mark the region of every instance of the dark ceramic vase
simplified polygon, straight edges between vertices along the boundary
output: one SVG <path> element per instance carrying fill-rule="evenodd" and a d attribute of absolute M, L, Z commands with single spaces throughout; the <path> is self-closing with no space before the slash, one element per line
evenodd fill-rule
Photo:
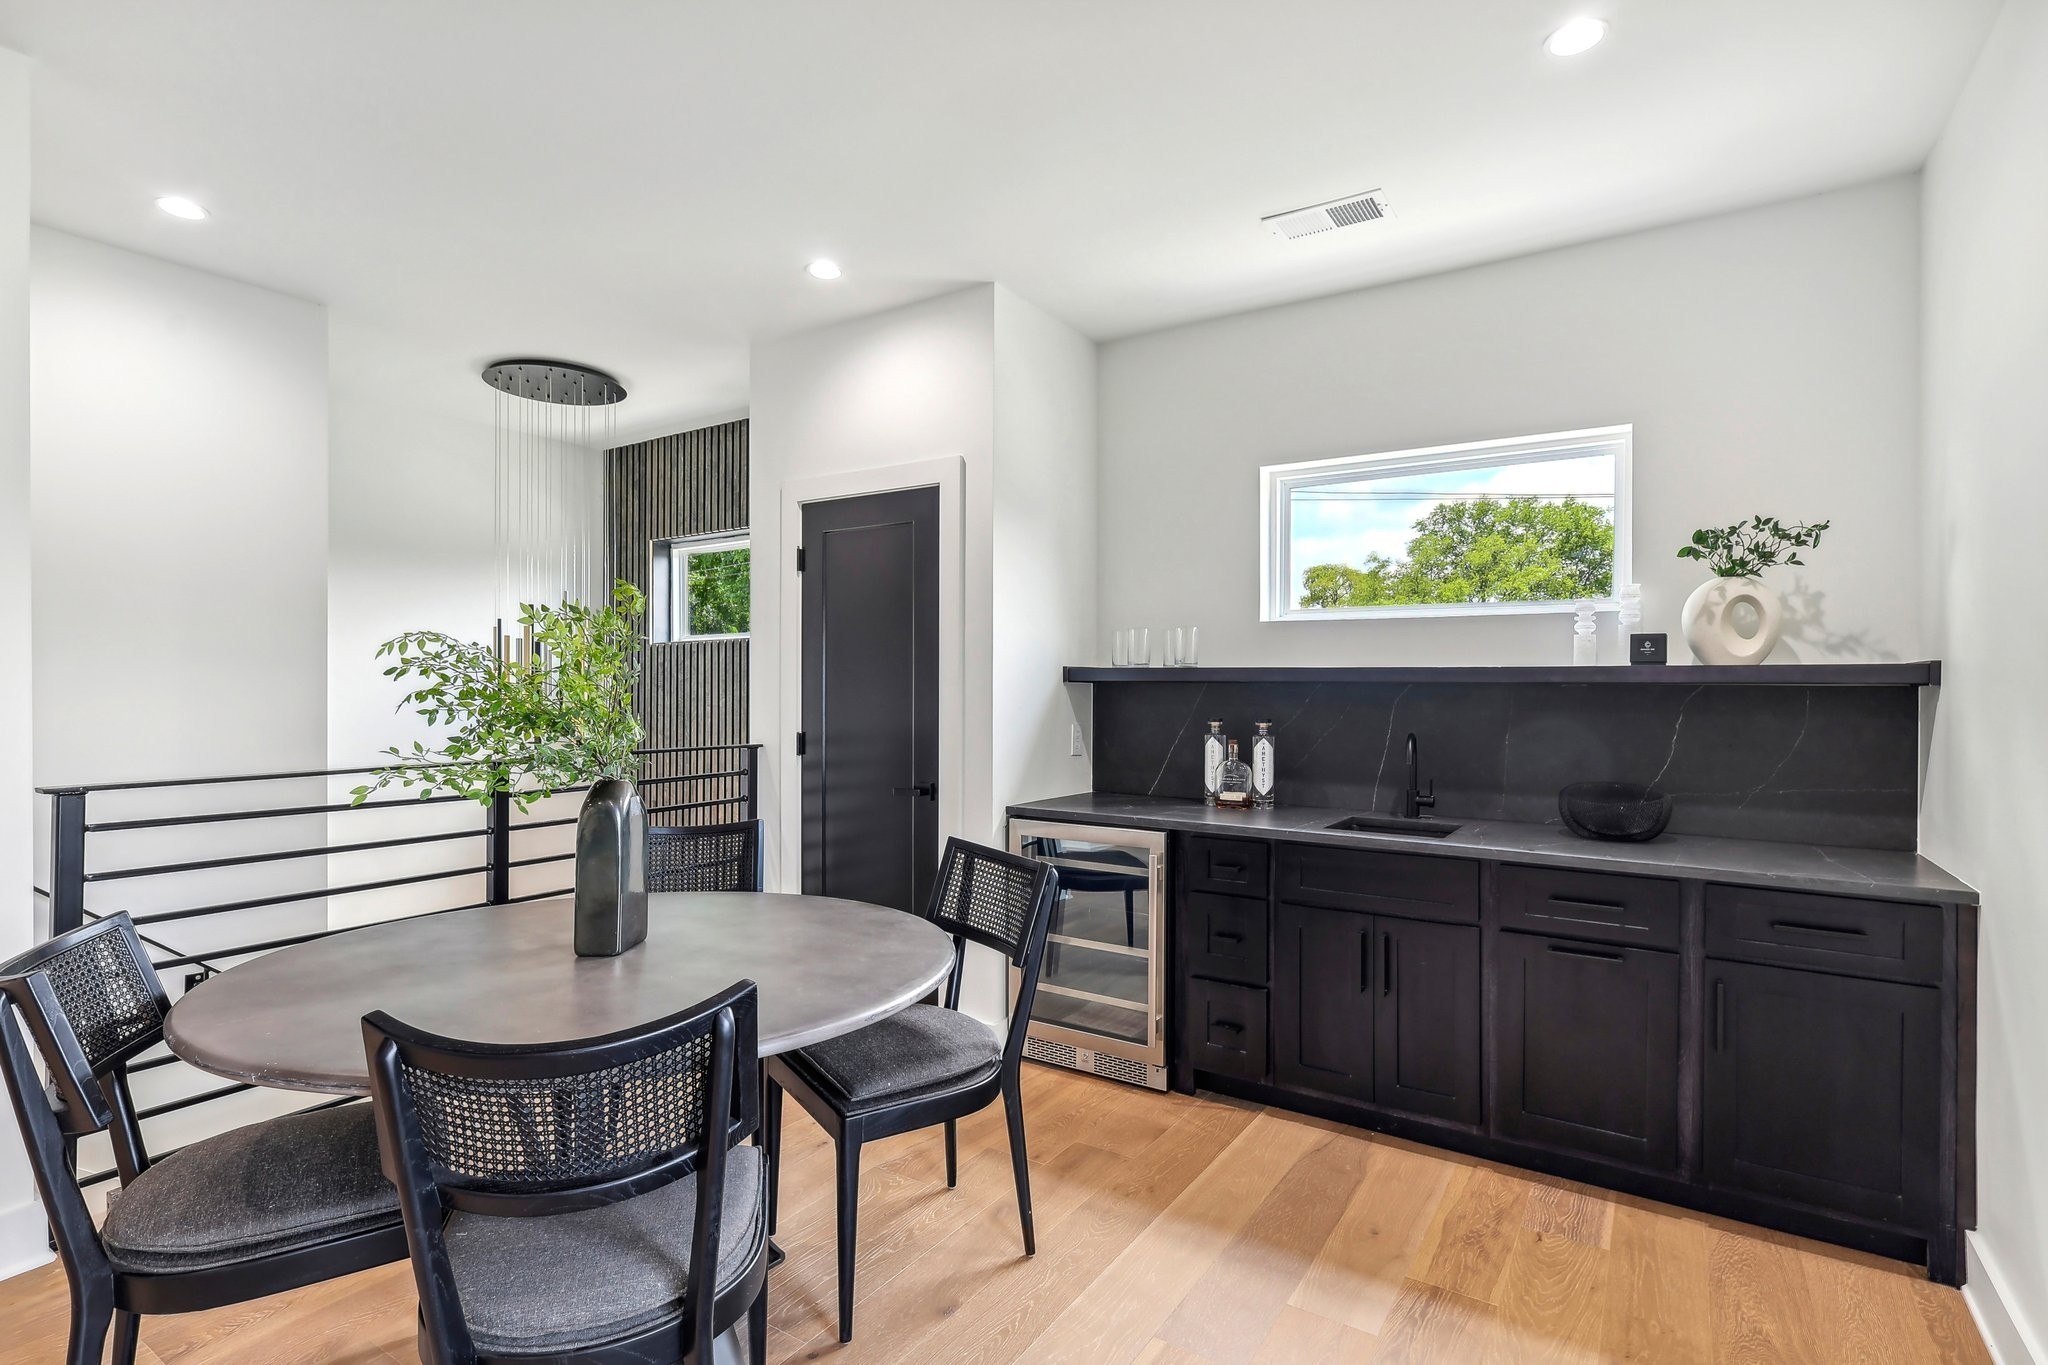
<path fill-rule="evenodd" d="M 574 948 L 578 956 L 615 956 L 642 943 L 647 934 L 646 821 L 644 806 L 632 782 L 607 778 L 594 784 L 580 810 L 576 831 L 574 913 Z"/>

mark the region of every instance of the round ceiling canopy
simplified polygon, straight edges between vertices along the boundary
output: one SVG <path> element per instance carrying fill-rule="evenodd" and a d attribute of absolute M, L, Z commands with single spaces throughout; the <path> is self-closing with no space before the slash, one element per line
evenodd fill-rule
<path fill-rule="evenodd" d="M 615 377 L 594 368 L 561 361 L 525 358 L 501 360 L 485 368 L 480 375 L 486 383 L 503 392 L 536 401 L 573 406 L 598 406 L 616 404 L 627 396 L 626 391 Z"/>

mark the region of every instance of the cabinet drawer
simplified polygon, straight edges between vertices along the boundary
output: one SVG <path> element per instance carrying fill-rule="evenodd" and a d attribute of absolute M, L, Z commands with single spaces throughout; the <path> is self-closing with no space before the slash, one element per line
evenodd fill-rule
<path fill-rule="evenodd" d="M 1179 918 L 1183 974 L 1253 985 L 1266 985 L 1268 974 L 1268 920 L 1266 900 L 1191 891 L 1184 894 Z"/>
<path fill-rule="evenodd" d="M 1478 922 L 1478 864 L 1458 859 L 1303 845 L 1283 845 L 1280 850 L 1278 897 L 1299 904 L 1454 923 Z"/>
<path fill-rule="evenodd" d="M 1712 885 L 1706 888 L 1706 950 L 1710 957 L 1799 966 L 1842 974 L 1916 983 L 1940 982 L 1944 916 L 1937 906 L 1877 901 L 1748 887 Z"/>
<path fill-rule="evenodd" d="M 1199 979 L 1186 981 L 1180 1046 L 1183 1057 L 1190 1067 L 1256 1081 L 1265 1079 L 1268 1069 L 1267 990 Z"/>
<path fill-rule="evenodd" d="M 1633 947 L 1677 949 L 1680 933 L 1680 889 L 1677 881 L 1552 868 L 1504 866 L 1499 869 L 1498 887 L 1500 927 Z"/>
<path fill-rule="evenodd" d="M 1270 851 L 1268 844 L 1252 841 L 1197 837 L 1186 840 L 1182 866 L 1183 883 L 1188 889 L 1265 898 L 1267 892 L 1267 879 Z"/>

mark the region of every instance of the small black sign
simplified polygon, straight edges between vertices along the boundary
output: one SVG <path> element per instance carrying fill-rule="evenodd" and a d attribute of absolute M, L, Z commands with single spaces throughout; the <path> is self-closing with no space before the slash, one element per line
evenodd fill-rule
<path fill-rule="evenodd" d="M 1629 638 L 1629 663 L 1634 664 L 1666 664 L 1668 660 L 1667 636 L 1662 633 L 1649 634 L 1631 634 Z"/>

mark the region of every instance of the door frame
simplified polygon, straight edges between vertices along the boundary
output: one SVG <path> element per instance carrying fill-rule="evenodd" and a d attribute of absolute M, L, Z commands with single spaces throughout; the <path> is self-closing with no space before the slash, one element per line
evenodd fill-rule
<path fill-rule="evenodd" d="M 805 504 L 926 487 L 939 489 L 939 565 L 938 841 L 963 831 L 965 631 L 964 626 L 964 457 L 956 456 L 786 480 L 781 487 L 781 554 L 778 633 L 782 653 L 778 705 L 780 768 L 778 813 L 781 829 L 778 885 L 785 891 L 802 886 L 802 767 L 791 738 L 802 728 L 803 646 L 801 580 L 795 569 L 794 548 L 802 544 Z"/>

